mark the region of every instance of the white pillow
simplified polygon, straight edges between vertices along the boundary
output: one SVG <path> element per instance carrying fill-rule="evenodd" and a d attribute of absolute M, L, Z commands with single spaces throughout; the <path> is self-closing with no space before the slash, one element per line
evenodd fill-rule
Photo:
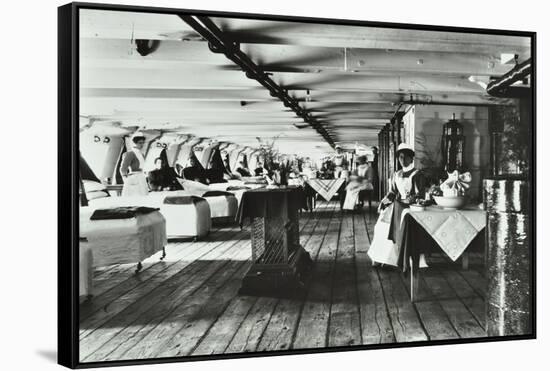
<path fill-rule="evenodd" d="M 189 180 L 185 179 L 177 179 L 186 191 L 199 191 L 204 192 L 212 190 L 206 185 L 199 182 Z"/>
<path fill-rule="evenodd" d="M 108 192 L 103 190 L 98 190 L 100 191 L 86 192 L 86 196 L 88 200 L 92 200 L 100 198 L 110 197 L 110 196 Z"/>
<path fill-rule="evenodd" d="M 99 191 L 106 191 L 106 186 L 101 183 L 89 180 L 83 180 L 84 188 L 86 193 L 90 192 Z"/>

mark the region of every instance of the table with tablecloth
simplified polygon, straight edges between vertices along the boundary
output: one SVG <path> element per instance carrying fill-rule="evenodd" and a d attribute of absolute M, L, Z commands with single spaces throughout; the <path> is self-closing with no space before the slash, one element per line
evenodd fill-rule
<path fill-rule="evenodd" d="M 476 207 L 454 210 L 444 209 L 438 206 L 431 206 L 422 211 L 412 211 L 408 209 L 404 211 L 401 224 L 401 236 L 399 243 L 399 267 L 404 271 L 411 269 L 411 297 L 413 301 L 417 287 L 417 272 L 419 265 L 420 255 L 436 252 L 442 252 L 454 262 L 467 251 L 483 251 L 485 244 L 485 238 L 486 212 Z"/>
<path fill-rule="evenodd" d="M 306 187 L 308 186 L 312 188 L 314 192 L 322 196 L 326 201 L 330 201 L 337 192 L 341 191 L 343 186 L 345 186 L 346 178 L 338 178 L 336 179 L 310 179 L 306 180 Z"/>

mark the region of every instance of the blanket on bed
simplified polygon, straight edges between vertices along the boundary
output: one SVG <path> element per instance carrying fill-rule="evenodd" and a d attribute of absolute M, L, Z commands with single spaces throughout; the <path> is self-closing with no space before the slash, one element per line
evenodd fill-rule
<path fill-rule="evenodd" d="M 165 204 L 180 205 L 187 205 L 196 204 L 204 200 L 203 198 L 196 196 L 168 196 L 164 199 L 163 203 Z"/>
<path fill-rule="evenodd" d="M 234 196 L 234 194 L 229 192 L 223 191 L 208 191 L 203 194 L 202 193 L 202 197 L 208 197 L 225 196 Z"/>
<path fill-rule="evenodd" d="M 96 209 L 91 216 L 89 220 L 100 220 L 123 219 L 128 219 L 136 217 L 138 215 L 148 214 L 159 210 L 159 208 L 155 208 L 140 206 L 129 206 L 125 207 L 120 207 L 105 209 Z"/>
<path fill-rule="evenodd" d="M 252 189 L 252 188 L 245 186 L 230 186 L 225 190 L 230 191 L 235 191 L 244 190 L 248 190 Z"/>

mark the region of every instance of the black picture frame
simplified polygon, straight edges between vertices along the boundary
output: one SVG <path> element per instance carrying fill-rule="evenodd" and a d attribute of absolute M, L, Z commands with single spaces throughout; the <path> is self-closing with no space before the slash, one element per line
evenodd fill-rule
<path fill-rule="evenodd" d="M 536 339 L 536 272 L 536 170 L 531 171 L 529 175 L 532 189 L 530 234 L 532 243 L 532 296 L 532 333 L 525 335 L 468 339 L 436 340 L 416 342 L 305 349 L 206 356 L 199 356 L 81 363 L 79 359 L 78 314 L 78 228 L 78 201 L 79 163 L 78 158 L 79 138 L 78 134 L 79 80 L 79 10 L 86 9 L 172 14 L 189 14 L 222 17 L 233 17 L 262 20 L 297 21 L 307 23 L 403 28 L 417 30 L 475 33 L 491 35 L 503 35 L 527 37 L 531 39 L 532 75 L 531 73 L 533 123 L 531 156 L 532 162 L 532 169 L 536 169 L 536 129 L 537 125 L 536 102 L 537 83 L 536 72 L 536 32 L 489 29 L 453 27 L 427 25 L 302 17 L 168 8 L 75 2 L 58 7 L 58 363 L 69 368 L 84 368 L 195 361 L 297 354 L 408 347 L 531 339 Z"/>

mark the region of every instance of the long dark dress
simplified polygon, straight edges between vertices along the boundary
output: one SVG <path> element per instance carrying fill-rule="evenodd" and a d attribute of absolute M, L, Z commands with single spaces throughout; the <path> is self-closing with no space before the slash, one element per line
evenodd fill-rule
<path fill-rule="evenodd" d="M 249 177 L 251 176 L 250 172 L 246 169 L 242 167 L 238 167 L 236 170 L 241 176 L 245 177 Z"/>
<path fill-rule="evenodd" d="M 183 169 L 183 175 L 185 179 L 199 182 L 205 184 L 207 184 L 206 175 L 203 169 L 196 166 L 191 166 L 193 167 L 187 167 Z"/>
<path fill-rule="evenodd" d="M 182 190 L 183 188 L 179 182 L 178 182 L 176 174 L 173 168 L 169 167 L 165 167 L 167 168 L 158 169 L 148 172 L 148 180 L 151 190 L 156 191 L 161 191 L 168 187 L 171 190 Z"/>
<path fill-rule="evenodd" d="M 213 153 L 210 160 L 209 164 L 209 168 L 205 170 L 207 178 L 210 184 L 215 183 L 223 183 L 228 181 L 224 179 L 224 175 L 231 177 L 232 175 L 230 171 L 225 167 L 219 148 L 216 148 Z"/>

